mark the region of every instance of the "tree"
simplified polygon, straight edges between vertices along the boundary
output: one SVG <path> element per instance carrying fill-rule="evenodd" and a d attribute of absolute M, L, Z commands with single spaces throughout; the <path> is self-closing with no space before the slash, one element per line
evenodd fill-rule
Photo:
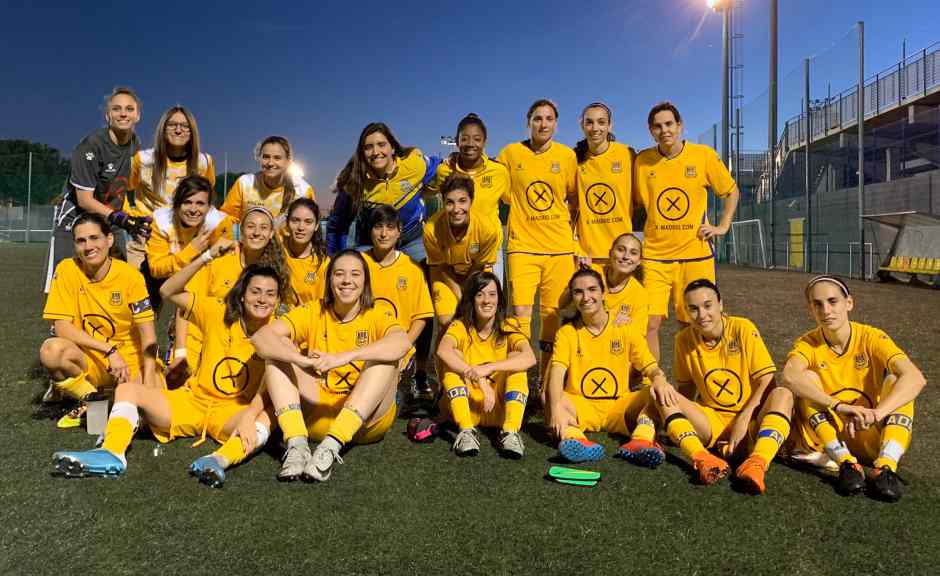
<path fill-rule="evenodd" d="M 36 143 L 25 140 L 0 140 L 0 200 L 5 204 L 26 204 L 29 185 L 29 155 L 32 151 L 32 177 L 31 184 L 32 202 L 36 204 L 47 204 L 60 194 L 69 172 L 69 163 L 58 150 L 41 143 Z"/>

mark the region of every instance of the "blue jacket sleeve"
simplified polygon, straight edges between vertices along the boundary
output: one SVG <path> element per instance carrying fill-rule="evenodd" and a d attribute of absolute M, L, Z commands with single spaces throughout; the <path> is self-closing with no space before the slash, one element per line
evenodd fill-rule
<path fill-rule="evenodd" d="M 426 186 L 431 182 L 432 182 L 435 176 L 437 167 L 442 163 L 442 159 L 440 156 L 424 156 L 426 167 L 426 171 L 423 179 L 422 180 L 422 186 Z"/>
<path fill-rule="evenodd" d="M 351 198 L 343 191 L 339 190 L 328 218 L 326 232 L 326 240 L 327 250 L 330 256 L 346 248 L 346 242 L 350 225 L 353 219 L 352 204 Z"/>

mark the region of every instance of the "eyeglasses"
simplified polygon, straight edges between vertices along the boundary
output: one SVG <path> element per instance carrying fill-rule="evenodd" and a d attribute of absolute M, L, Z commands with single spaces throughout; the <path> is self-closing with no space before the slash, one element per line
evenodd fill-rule
<path fill-rule="evenodd" d="M 178 130 L 182 132 L 187 133 L 191 130 L 189 123 L 182 123 L 174 122 L 172 123 L 167 123 L 165 126 L 165 130 L 170 132 Z"/>

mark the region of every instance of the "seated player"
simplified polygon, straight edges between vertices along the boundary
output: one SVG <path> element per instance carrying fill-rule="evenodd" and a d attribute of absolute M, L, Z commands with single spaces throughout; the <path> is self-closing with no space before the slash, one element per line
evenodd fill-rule
<path fill-rule="evenodd" d="M 914 401 L 926 384 L 923 374 L 889 336 L 878 328 L 850 321 L 848 317 L 854 306 L 854 301 L 845 282 L 833 276 L 818 276 L 810 281 L 805 290 L 805 297 L 817 328 L 800 336 L 789 355 L 783 373 L 783 381 L 798 400 L 800 436 L 795 439 L 806 450 L 822 452 L 839 465 L 837 488 L 841 494 L 850 495 L 863 491 L 866 479 L 860 461 L 872 467 L 869 489 L 873 497 L 887 501 L 897 501 L 901 496 L 901 487 L 897 473 L 898 463 L 910 444 L 914 411 Z"/>
<path fill-rule="evenodd" d="M 324 294 L 325 274 L 329 261 L 320 226 L 320 213 L 317 204 L 311 198 L 301 197 L 294 200 L 288 208 L 286 226 L 281 229 L 281 242 L 284 252 L 284 259 L 290 272 L 290 289 L 286 304 L 291 308 L 322 298 Z"/>
<path fill-rule="evenodd" d="M 382 204 L 372 208 L 371 233 L 372 248 L 362 253 L 369 268 L 372 293 L 375 300 L 387 303 L 413 346 L 399 364 L 400 371 L 404 371 L 413 360 L 415 368 L 412 393 L 418 398 L 427 400 L 434 396 L 427 374 L 426 367 L 431 346 L 432 328 L 428 320 L 434 313 L 427 281 L 422 268 L 405 253 L 397 249 L 402 231 L 398 212 L 391 206 Z"/>
<path fill-rule="evenodd" d="M 284 283 L 272 268 L 252 265 L 245 269 L 223 303 L 215 298 L 194 295 L 185 291 L 186 283 L 210 258 L 201 256 L 165 282 L 161 289 L 162 295 L 182 310 L 189 321 L 203 329 L 205 340 L 198 371 L 184 386 L 173 390 L 149 387 L 135 383 L 125 383 L 118 386 L 101 448 L 83 452 L 59 452 L 54 455 L 57 470 L 69 477 L 123 475 L 127 466 L 125 454 L 140 423 L 141 410 L 155 438 L 164 443 L 183 437 L 200 438 L 193 446 L 201 444 L 207 435 L 223 445 L 218 450 L 193 462 L 189 471 L 202 482 L 214 487 L 221 487 L 225 479 L 225 469 L 239 463 L 266 442 L 271 427 L 272 417 L 265 412 L 260 387 L 264 364 L 256 356 L 249 337 L 273 318 Z M 219 241 L 209 249 L 217 256 L 229 245 Z"/>
<path fill-rule="evenodd" d="M 72 231 L 75 256 L 62 261 L 57 265 L 43 313 L 43 319 L 52 322 L 52 336 L 43 342 L 39 352 L 40 361 L 52 377 L 52 390 L 81 402 L 57 422 L 60 429 L 80 426 L 86 410 L 85 398 L 101 389 L 112 389 L 120 383 L 129 382 L 158 386 L 156 370 L 156 338 L 153 313 L 142 274 L 126 263 L 109 256 L 114 240 L 111 227 L 104 216 L 86 211 L 76 219 Z"/>
<path fill-rule="evenodd" d="M 650 352 L 643 336 L 628 325 L 616 325 L 603 304 L 604 287 L 600 274 L 591 269 L 580 269 L 571 278 L 568 285 L 579 315 L 573 322 L 566 324 L 557 332 L 547 383 L 546 405 L 549 409 L 546 420 L 559 441 L 559 453 L 571 462 L 595 461 L 604 457 L 603 445 L 588 440 L 584 433 L 590 431 L 602 431 L 627 436 L 635 425 L 632 439 L 646 439 L 651 445 L 655 434 L 654 424 L 644 410 L 650 398 L 647 388 L 632 393 L 628 386 L 631 366 L 650 379 L 654 388 L 668 386 L 664 374 Z M 643 463 L 647 455 L 658 456 L 660 460 L 647 463 L 652 468 L 662 461 L 661 453 L 652 450 L 637 456 L 636 461 Z"/>
<path fill-rule="evenodd" d="M 461 286 L 470 274 L 477 271 L 490 270 L 496 261 L 496 255 L 500 248 L 501 236 L 499 228 L 489 219 L 477 214 L 472 208 L 474 196 L 474 180 L 459 174 L 452 174 L 442 183 L 441 192 L 444 209 L 432 217 L 424 226 L 423 238 L 430 271 L 432 298 L 438 323 L 444 330 L 451 320 L 461 299 Z"/>
<path fill-rule="evenodd" d="M 365 444 L 380 441 L 393 424 L 397 411 L 395 397 L 399 362 L 411 344 L 387 305 L 373 302 L 368 268 L 361 254 L 354 250 L 344 250 L 334 256 L 328 268 L 325 298 L 296 308 L 256 333 L 252 339 L 260 357 L 266 360 L 265 383 L 287 446 L 278 479 L 289 481 L 299 478 L 323 482 L 329 479 L 335 463 L 343 463 L 339 453 L 348 443 Z M 311 456 L 308 435 L 321 442 Z M 301 354 L 298 349 L 306 349 L 308 354 Z"/>
<path fill-rule="evenodd" d="M 442 382 L 447 395 L 440 400 L 441 410 L 460 428 L 452 448 L 458 456 L 475 456 L 481 449 L 475 426 L 501 427 L 498 446 L 501 454 L 507 458 L 518 459 L 524 455 L 524 444 L 519 433 L 528 396 L 527 369 L 535 365 L 536 359 L 529 343 L 515 320 L 506 318 L 507 302 L 497 277 L 487 270 L 472 274 L 464 283 L 465 288 L 457 308 L 457 317 L 446 330 L 436 354 L 446 368 Z"/>
<path fill-rule="evenodd" d="M 692 323 L 675 336 L 674 376 L 676 383 L 694 385 L 698 401 L 691 400 L 670 388 L 654 395 L 667 432 L 686 457 L 691 460 L 701 482 L 706 485 L 714 484 L 726 476 L 729 470 L 726 457 L 741 463 L 734 476 L 749 493 L 762 494 L 766 491 L 764 478 L 767 468 L 789 433 L 793 403 L 792 394 L 784 387 L 772 387 L 775 365 L 755 325 L 744 317 L 724 316 L 720 292 L 715 284 L 706 278 L 690 282 L 684 291 L 685 308 Z M 720 458 L 708 450 L 719 451 Z"/>

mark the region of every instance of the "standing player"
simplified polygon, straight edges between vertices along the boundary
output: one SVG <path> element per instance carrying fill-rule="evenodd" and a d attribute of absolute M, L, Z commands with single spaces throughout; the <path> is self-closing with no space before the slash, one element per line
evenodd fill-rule
<path fill-rule="evenodd" d="M 139 151 L 133 156 L 128 185 L 128 193 L 125 198 L 123 210 L 135 217 L 152 217 L 157 210 L 172 205 L 175 191 L 180 181 L 186 176 L 198 175 L 207 179 L 213 188 L 215 184 L 215 174 L 212 156 L 201 152 L 199 133 L 195 118 L 189 110 L 182 106 L 174 106 L 167 110 L 160 118 L 155 131 L 155 147 Z M 140 269 L 146 255 L 145 244 L 131 238 L 127 245 L 128 263 Z M 150 274 L 144 269 L 145 278 Z"/>
<path fill-rule="evenodd" d="M 56 207 L 54 217 L 54 230 L 50 247 L 44 291 L 49 292 L 53 271 L 60 262 L 72 255 L 72 226 L 77 217 L 86 212 L 98 214 L 106 218 L 111 226 L 128 230 L 133 234 L 145 236 L 149 231 L 149 223 L 130 216 L 123 209 L 132 158 L 141 145 L 134 129 L 140 118 L 140 101 L 135 92 L 127 87 L 116 87 L 106 99 L 105 119 L 108 127 L 96 130 L 84 138 L 72 153 L 69 176 L 64 187 L 61 201 Z M 121 237 L 119 245 L 124 244 Z"/>
<path fill-rule="evenodd" d="M 532 311 L 537 291 L 540 301 L 541 333 L 538 338 L 543 352 L 542 364 L 543 374 L 558 325 L 558 302 L 575 267 L 576 242 L 573 235 L 568 200 L 575 201 L 577 164 L 574 152 L 569 148 L 552 140 L 557 124 L 558 114 L 556 104 L 542 98 L 532 104 L 527 113 L 530 138 L 524 141 L 509 144 L 500 153 L 497 160 L 509 169 L 510 187 L 503 200 L 511 206 L 509 217 L 509 240 L 507 254 L 514 317 L 518 319 L 523 333 L 530 337 Z"/>
<path fill-rule="evenodd" d="M 320 225 L 320 211 L 314 200 L 306 197 L 294 199 L 287 211 L 287 226 L 281 229 L 281 242 L 284 249 L 284 258 L 290 273 L 290 288 L 286 303 L 291 308 L 322 298 L 324 294 L 326 269 L 329 263 Z"/>
<path fill-rule="evenodd" d="M 477 216 L 474 180 L 459 174 L 452 174 L 443 183 L 440 189 L 445 209 L 432 217 L 425 225 L 423 237 L 430 273 L 433 302 L 438 323 L 442 332 L 452 319 L 462 297 L 461 287 L 468 276 L 475 272 L 491 269 L 496 260 L 502 236 L 499 228 L 494 226 L 491 218 Z"/>
<path fill-rule="evenodd" d="M 714 283 L 705 278 L 689 283 L 684 292 L 685 307 L 692 322 L 675 336 L 674 376 L 677 383 L 694 385 L 698 401 L 688 399 L 670 388 L 655 397 L 667 431 L 674 442 L 692 462 L 701 482 L 706 485 L 718 482 L 728 473 L 727 457 L 741 463 L 734 476 L 748 492 L 758 494 L 765 493 L 765 471 L 789 434 L 793 402 L 792 394 L 785 388 L 772 386 L 775 367 L 770 355 L 754 324 L 744 317 L 724 316 L 720 292 Z M 719 451 L 721 457 L 712 454 L 709 450 Z"/>
<path fill-rule="evenodd" d="M 485 151 L 487 132 L 485 124 L 476 114 L 470 113 L 458 122 L 456 138 L 459 152 L 438 165 L 433 181 L 429 185 L 429 190 L 435 192 L 440 191 L 445 180 L 453 174 L 459 174 L 471 178 L 474 183 L 474 213 L 478 216 L 489 220 L 493 227 L 499 232 L 498 249 L 493 269 L 498 278 L 504 279 L 504 271 L 502 247 L 503 240 L 502 227 L 499 216 L 499 201 L 507 195 L 509 184 L 509 173 L 505 166 L 488 158 Z"/>
<path fill-rule="evenodd" d="M 600 272 L 614 240 L 621 234 L 632 231 L 632 176 L 634 153 L 632 149 L 613 140 L 611 111 L 605 104 L 599 102 L 588 105 L 582 112 L 580 122 L 585 138 L 576 144 L 575 151 L 578 163 L 577 179 L 578 207 L 577 231 L 580 249 L 579 254 L 582 265 L 593 265 Z"/>
<path fill-rule="evenodd" d="M 364 250 L 369 244 L 373 209 L 381 205 L 389 205 L 398 211 L 401 224 L 400 249 L 418 264 L 426 259 L 422 238 L 422 224 L 427 219 L 422 195 L 425 185 L 430 182 L 440 161 L 438 157 L 425 157 L 418 148 L 402 146 L 385 123 L 370 123 L 361 132 L 355 152 L 337 177 L 336 197 L 327 226 L 327 246 L 331 255 L 347 246 L 346 238 L 352 221 L 356 222 L 356 237 L 354 246 Z"/>
<path fill-rule="evenodd" d="M 435 315 L 424 271 L 408 255 L 398 250 L 401 228 L 398 211 L 388 205 L 379 205 L 372 210 L 371 233 L 371 248 L 363 254 L 369 270 L 372 293 L 376 301 L 383 301 L 388 304 L 400 326 L 405 331 L 413 347 L 403 359 L 399 369 L 406 370 L 407 364 L 414 360 L 415 370 L 412 394 L 419 399 L 428 400 L 433 397 L 433 391 L 427 375 L 426 366 L 431 346 L 431 328 L 427 321 Z"/>
<path fill-rule="evenodd" d="M 349 443 L 366 444 L 380 441 L 394 422 L 396 411 L 395 395 L 399 361 L 408 350 L 410 343 L 387 306 L 373 301 L 368 268 L 361 254 L 354 250 L 346 250 L 334 256 L 328 268 L 327 290 L 324 299 L 296 308 L 255 334 L 252 339 L 259 356 L 267 360 L 265 383 L 287 446 L 279 479 L 293 480 L 299 477 L 322 482 L 328 480 L 335 463 L 343 463 L 339 453 Z M 321 441 L 311 456 L 308 435 Z M 306 356 L 297 349 L 308 349 Z"/>
<path fill-rule="evenodd" d="M 239 222 L 251 207 L 263 207 L 273 215 L 278 225 L 282 224 L 288 207 L 295 198 L 304 197 L 315 200 L 315 192 L 312 186 L 300 176 L 291 173 L 292 149 L 287 139 L 281 136 L 268 136 L 256 146 L 254 155 L 260 166 L 260 172 L 245 174 L 238 178 L 226 197 L 220 209 Z"/>
<path fill-rule="evenodd" d="M 646 286 L 650 294 L 649 343 L 653 354 L 659 358 L 659 331 L 663 318 L 667 316 L 671 294 L 678 320 L 686 325 L 689 319 L 682 305 L 682 292 L 687 284 L 699 277 L 715 281 L 715 259 L 710 240 L 725 234 L 730 228 L 739 197 L 737 186 L 715 152 L 707 146 L 691 143 L 682 139 L 683 126 L 680 114 L 671 102 L 662 102 L 651 109 L 648 116 L 648 128 L 658 146 L 644 150 L 637 156 L 635 166 L 635 193 L 646 209 L 647 217 L 644 232 L 644 264 L 646 275 Z M 709 186 L 723 200 L 720 221 L 717 227 L 708 223 L 706 216 Z"/>
<path fill-rule="evenodd" d="M 518 459 L 524 455 L 524 444 L 519 433 L 528 396 L 527 369 L 535 364 L 535 357 L 527 338 L 519 331 L 517 322 L 506 318 L 507 303 L 497 277 L 491 272 L 483 271 L 472 274 L 466 281 L 457 310 L 457 319 L 447 328 L 436 353 L 446 367 L 442 382 L 447 395 L 440 400 L 441 410 L 458 426 L 459 431 L 452 448 L 458 456 L 476 455 L 480 448 L 476 426 L 501 427 L 498 446 L 501 454 L 507 458 Z"/>
<path fill-rule="evenodd" d="M 819 452 L 824 450 L 830 459 L 839 464 L 837 488 L 844 495 L 859 493 L 865 486 L 865 475 L 859 460 L 873 467 L 869 487 L 873 497 L 892 502 L 901 498 L 901 487 L 897 472 L 899 461 L 910 445 L 914 412 L 914 401 L 926 383 L 921 372 L 887 334 L 875 327 L 849 321 L 848 314 L 854 309 L 854 301 L 845 282 L 833 276 L 820 276 L 811 280 L 805 289 L 806 300 L 817 327 L 801 336 L 790 353 L 783 372 L 783 380 L 798 399 L 801 435 L 798 439 L 807 449 Z"/>
<path fill-rule="evenodd" d="M 58 423 L 59 428 L 78 427 L 85 412 L 85 398 L 99 390 L 129 381 L 152 387 L 160 387 L 156 373 L 156 337 L 153 322 L 154 316 L 142 275 L 126 263 L 112 258 L 110 252 L 114 239 L 111 228 L 104 216 L 87 211 L 76 218 L 71 228 L 75 257 L 64 260 L 57 266 L 43 314 L 45 320 L 52 322 L 54 335 L 43 342 L 39 353 L 40 361 L 52 376 L 54 390 L 81 401 L 78 407 L 61 418 Z"/>
<path fill-rule="evenodd" d="M 576 271 L 568 284 L 579 316 L 573 322 L 562 326 L 557 333 L 547 380 L 546 403 L 549 409 L 546 419 L 559 442 L 560 455 L 572 462 L 595 461 L 603 458 L 604 446 L 586 439 L 585 432 L 600 431 L 629 436 L 633 427 L 632 440 L 645 439 L 652 450 L 642 450 L 631 458 L 653 468 L 663 460 L 653 443 L 655 428 L 645 409 L 651 397 L 646 389 L 635 392 L 629 391 L 629 377 L 631 367 L 651 379 L 654 390 L 668 386 L 665 376 L 650 352 L 642 335 L 628 325 L 616 325 L 603 304 L 603 280 L 596 271 L 588 268 Z M 653 461 L 646 462 L 647 455 L 657 458 Z"/>

